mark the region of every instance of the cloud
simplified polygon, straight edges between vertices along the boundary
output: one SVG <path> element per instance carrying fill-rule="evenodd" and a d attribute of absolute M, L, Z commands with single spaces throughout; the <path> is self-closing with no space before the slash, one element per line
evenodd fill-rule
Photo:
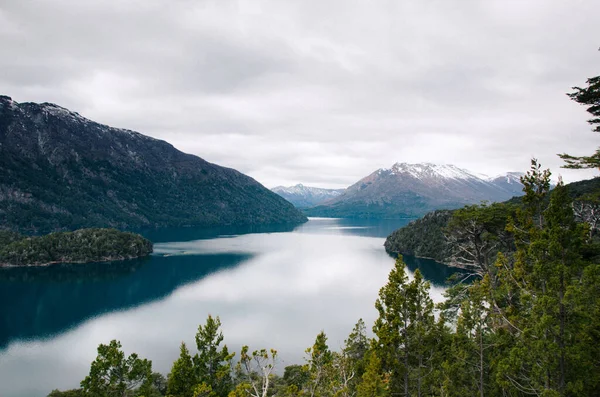
<path fill-rule="evenodd" d="M 590 154 L 598 145 L 598 138 L 586 123 L 587 113 L 565 95 L 571 86 L 584 84 L 586 78 L 597 75 L 600 62 L 597 39 L 600 29 L 594 17 L 600 10 L 600 4 L 584 1 L 480 1 L 446 2 L 441 0 L 292 2 L 265 1 L 153 0 L 146 1 L 6 0 L 0 7 L 0 91 L 18 101 L 54 102 L 74 110 L 91 119 L 114 126 L 133 129 L 173 143 L 179 149 L 248 174 L 268 186 L 298 183 L 327 187 L 344 187 L 381 167 L 388 167 L 396 161 L 451 163 L 487 174 L 526 169 L 532 155 L 569 181 L 594 176 L 594 171 L 562 171 L 556 153 Z"/>

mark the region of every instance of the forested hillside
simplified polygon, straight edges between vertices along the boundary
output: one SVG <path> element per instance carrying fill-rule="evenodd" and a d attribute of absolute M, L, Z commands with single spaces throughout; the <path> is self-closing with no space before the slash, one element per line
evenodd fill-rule
<path fill-rule="evenodd" d="M 517 208 L 522 207 L 523 203 L 523 197 L 516 197 L 504 203 L 474 205 L 455 210 L 435 211 L 427 214 L 423 217 L 412 222 L 406 226 L 395 231 L 387 237 L 384 245 L 387 252 L 393 255 L 398 253 L 433 259 L 441 263 L 460 265 L 452 257 L 457 248 L 456 240 L 453 235 L 460 223 L 461 218 L 477 216 L 491 220 L 507 218 L 496 213 L 500 212 L 505 215 L 514 214 Z M 566 185 L 567 191 L 573 201 L 576 219 L 580 222 L 589 222 L 595 234 L 600 223 L 600 177 L 576 182 Z M 497 234 L 507 226 L 505 221 L 489 222 L 483 225 L 482 232 Z"/>
<path fill-rule="evenodd" d="M 306 218 L 291 204 L 249 177 L 237 171 L 210 163 L 196 156 L 183 153 L 165 141 L 157 140 L 133 131 L 109 127 L 89 120 L 76 113 L 53 104 L 18 103 L 5 96 L 0 96 L 0 228 L 35 234 L 89 227 L 115 227 L 121 229 L 135 229 L 143 227 L 237 225 L 305 222 Z"/>
<path fill-rule="evenodd" d="M 22 236 L 14 232 L 0 231 L 0 267 L 7 266 L 39 266 L 57 263 L 79 263 L 113 261 L 136 258 L 149 255 L 153 249 L 151 242 L 139 235 L 133 233 L 123 232 L 113 229 L 82 229 L 74 232 L 58 232 L 42 236 L 30 237 Z"/>

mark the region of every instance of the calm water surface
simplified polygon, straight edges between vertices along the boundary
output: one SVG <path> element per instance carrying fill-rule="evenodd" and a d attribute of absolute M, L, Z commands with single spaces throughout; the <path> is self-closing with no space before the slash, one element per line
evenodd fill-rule
<path fill-rule="evenodd" d="M 78 387 L 78 382 L 88 374 L 90 362 L 95 358 L 97 345 L 115 339 L 121 340 L 126 353 L 135 352 L 153 361 L 154 370 L 167 374 L 178 354 L 180 341 L 185 341 L 193 352 L 196 329 L 211 314 L 220 316 L 226 343 L 235 352 L 245 343 L 252 349 L 265 347 L 278 349 L 280 356 L 279 367 L 302 362 L 304 349 L 311 345 L 319 330 L 326 330 L 331 348 L 339 348 L 359 318 L 363 317 L 369 329 L 377 315 L 374 304 L 379 289 L 385 282 L 394 261 L 383 249 L 384 238 L 393 230 L 406 224 L 406 220 L 371 221 L 340 219 L 311 219 L 308 223 L 295 227 L 265 227 L 202 229 L 185 228 L 146 232 L 147 236 L 155 243 L 155 254 L 149 258 L 122 263 L 81 265 L 23 269 L 0 269 L 0 397 L 45 396 L 54 388 L 65 389 Z M 440 300 L 450 269 L 431 261 L 406 258 L 410 271 L 419 268 L 432 283 L 434 299 Z"/>

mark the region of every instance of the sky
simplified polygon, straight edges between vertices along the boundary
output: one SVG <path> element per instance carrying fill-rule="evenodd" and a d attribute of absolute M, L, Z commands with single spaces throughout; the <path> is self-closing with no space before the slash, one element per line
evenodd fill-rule
<path fill-rule="evenodd" d="M 335 188 L 346 187 L 379 168 L 387 168 L 396 162 L 452 164 L 488 175 L 527 170 L 532 156 L 568 181 L 591 178 L 599 172 L 564 170 L 556 153 L 591 154 L 599 144 L 600 138 L 586 122 L 589 114 L 565 95 L 574 86 L 585 86 L 586 79 L 600 74 L 600 2 L 595 0 L 332 0 L 328 1 L 132 0 L 0 0 L 0 92 L 19 102 L 53 102 L 98 122 L 134 130 L 169 142 L 181 150 L 249 175 L 268 187 L 297 184 Z"/>

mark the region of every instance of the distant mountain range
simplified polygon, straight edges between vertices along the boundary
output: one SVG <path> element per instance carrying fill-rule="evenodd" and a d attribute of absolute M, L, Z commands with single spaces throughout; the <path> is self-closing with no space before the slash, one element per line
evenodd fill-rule
<path fill-rule="evenodd" d="M 315 206 L 340 195 L 346 190 L 344 189 L 327 189 L 305 186 L 301 184 L 296 184 L 298 185 L 288 187 L 278 186 L 271 189 L 271 190 L 287 200 L 298 208 L 306 208 Z"/>
<path fill-rule="evenodd" d="M 235 170 L 215 165 L 195 156 L 181 152 L 165 141 L 157 140 L 133 131 L 109 127 L 89 120 L 74 112 L 50 103 L 18 103 L 6 96 L 0 96 L 0 229 L 10 229 L 28 233 L 38 233 L 87 227 L 114 227 L 124 229 L 171 226 L 196 226 L 298 223 L 306 220 L 305 216 L 285 200 L 249 177 Z"/>
<path fill-rule="evenodd" d="M 522 186 L 519 180 L 522 173 L 512 172 L 491 178 L 451 165 L 440 165 L 428 163 L 415 164 L 397 163 L 388 169 L 379 169 L 346 189 L 343 193 L 317 206 L 304 210 L 308 216 L 389 218 L 414 217 L 421 216 L 432 210 L 457 208 L 469 204 L 485 201 L 495 202 L 504 201 L 521 193 Z"/>

